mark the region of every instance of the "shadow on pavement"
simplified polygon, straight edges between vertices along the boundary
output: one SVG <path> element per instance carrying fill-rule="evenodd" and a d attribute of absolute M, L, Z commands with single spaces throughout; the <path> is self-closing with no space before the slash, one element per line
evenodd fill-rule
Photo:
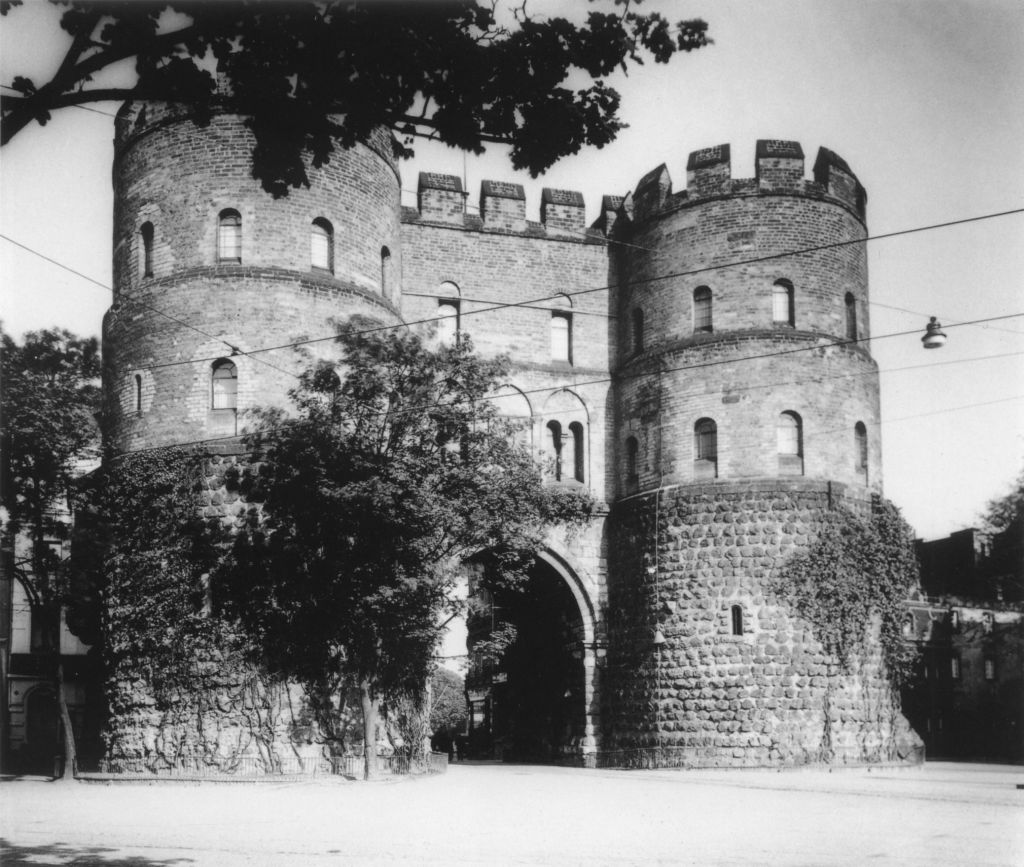
<path fill-rule="evenodd" d="M 109 857 L 118 850 L 100 847 L 75 847 L 58 843 L 39 846 L 16 846 L 0 837 L 0 862 L 6 867 L 17 865 L 74 865 L 74 867 L 108 867 L 158 867 L 158 865 L 182 865 L 192 863 L 192 858 L 155 859 L 139 856 Z"/>

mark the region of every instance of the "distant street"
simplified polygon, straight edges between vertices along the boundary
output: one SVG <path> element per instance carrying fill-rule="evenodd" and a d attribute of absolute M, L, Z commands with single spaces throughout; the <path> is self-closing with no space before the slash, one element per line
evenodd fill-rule
<path fill-rule="evenodd" d="M 57 785 L 24 779 L 0 784 L 0 864 L 73 865 L 257 867 L 261 865 L 507 865 L 617 865 L 646 864 L 743 865 L 973 865 L 1024 865 L 1024 788 L 1024 767 L 934 763 L 918 769 L 836 771 L 689 771 L 624 772 L 500 765 L 454 765 L 445 776 L 368 784 L 332 779 L 280 784 Z"/>

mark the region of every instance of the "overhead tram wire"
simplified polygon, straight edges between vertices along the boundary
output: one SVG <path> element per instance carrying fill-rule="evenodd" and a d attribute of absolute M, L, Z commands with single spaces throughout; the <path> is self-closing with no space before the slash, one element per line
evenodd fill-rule
<path fill-rule="evenodd" d="M 473 310 L 461 311 L 460 318 L 517 307 L 528 307 L 557 299 L 607 291 L 613 288 L 643 285 L 662 280 L 695 275 L 817 252 L 959 225 L 1024 213 L 1024 207 L 891 232 L 865 238 L 842 241 L 770 255 L 745 259 L 630 281 L 615 286 L 607 285 L 568 292 L 561 292 L 535 299 L 517 302 L 504 302 Z M 326 336 L 299 340 L 237 353 L 252 357 L 259 353 L 276 351 L 336 340 L 338 333 Z M 380 325 L 354 330 L 351 334 L 359 335 L 406 328 L 418 325 L 434 323 L 449 317 L 433 316 L 392 325 Z M 109 287 L 1 233 L 0 237 L 108 291 L 114 291 Z M 237 350 L 234 346 L 223 340 L 213 337 L 142 302 L 127 297 L 121 300 L 140 305 Z M 202 358 L 143 366 L 139 370 L 152 370 L 181 365 L 214 361 L 222 356 Z M 1013 314 L 1003 317 L 994 317 L 946 326 L 969 325 L 1011 318 L 1022 314 Z M 837 342 L 830 345 L 868 341 L 890 336 L 900 336 L 911 332 L 899 332 L 889 335 Z"/>

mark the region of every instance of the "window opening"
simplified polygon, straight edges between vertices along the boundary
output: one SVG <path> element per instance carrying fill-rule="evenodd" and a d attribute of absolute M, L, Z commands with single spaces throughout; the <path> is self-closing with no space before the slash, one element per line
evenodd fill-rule
<path fill-rule="evenodd" d="M 389 289 L 389 274 L 391 262 L 391 254 L 388 246 L 383 246 L 380 253 L 381 261 L 381 273 L 380 278 L 381 294 L 386 296 Z"/>
<path fill-rule="evenodd" d="M 986 681 L 991 681 L 995 679 L 995 660 L 990 657 L 984 659 L 984 676 Z"/>
<path fill-rule="evenodd" d="M 571 314 L 553 311 L 550 325 L 551 353 L 552 360 L 559 361 L 572 362 Z"/>
<path fill-rule="evenodd" d="M 717 424 L 711 419 L 705 418 L 699 420 L 694 427 L 694 466 L 696 478 L 717 478 Z"/>
<path fill-rule="evenodd" d="M 140 231 L 142 242 L 142 269 L 144 277 L 153 277 L 153 254 L 154 228 L 152 222 L 145 222 L 141 227 Z"/>
<path fill-rule="evenodd" d="M 311 225 L 310 244 L 311 265 L 313 269 L 326 271 L 333 273 L 334 262 L 333 249 L 333 229 L 329 221 L 322 218 L 316 218 Z"/>
<path fill-rule="evenodd" d="M 626 455 L 627 481 L 638 481 L 638 460 L 639 444 L 636 437 L 630 436 L 626 441 Z"/>
<path fill-rule="evenodd" d="M 735 636 L 739 636 L 743 635 L 743 610 L 741 605 L 733 605 L 731 608 L 731 624 L 732 634 Z"/>
<path fill-rule="evenodd" d="M 237 211 L 229 209 L 221 212 L 219 216 L 218 255 L 219 262 L 228 262 L 241 263 L 241 216 Z"/>
<path fill-rule="evenodd" d="M 134 378 L 135 388 L 135 410 L 138 414 L 142 412 L 142 378 L 140 374 L 136 374 Z"/>
<path fill-rule="evenodd" d="M 584 464 L 584 430 L 583 425 L 579 422 L 572 422 L 569 426 L 570 438 L 573 450 L 572 459 L 573 477 L 577 482 L 584 483 L 585 479 Z"/>
<path fill-rule="evenodd" d="M 792 285 L 788 280 L 777 280 L 773 287 L 773 323 L 793 326 L 795 322 L 794 290 Z"/>
<path fill-rule="evenodd" d="M 638 354 L 644 350 L 644 314 L 642 309 L 636 307 L 632 314 L 632 321 L 633 353 Z"/>
<path fill-rule="evenodd" d="M 693 293 L 694 332 L 712 332 L 712 294 L 710 288 L 706 286 L 700 286 Z"/>
<path fill-rule="evenodd" d="M 845 316 L 846 338 L 849 340 L 858 340 L 858 335 L 856 305 L 855 299 L 852 293 L 847 293 L 845 297 Z"/>
<path fill-rule="evenodd" d="M 215 410 L 235 410 L 237 406 L 237 369 L 235 364 L 225 359 L 221 359 L 213 364 L 211 378 L 211 407 Z"/>
<path fill-rule="evenodd" d="M 438 302 L 437 336 L 440 342 L 450 346 L 457 342 L 460 330 L 460 301 L 453 299 L 445 299 Z"/>
<path fill-rule="evenodd" d="M 866 427 L 862 422 L 858 422 L 855 426 L 855 439 L 856 469 L 858 474 L 866 479 L 868 472 L 868 448 L 867 431 Z"/>
<path fill-rule="evenodd" d="M 961 675 L 961 661 L 958 655 L 951 658 L 951 677 L 954 679 L 960 679 Z"/>
<path fill-rule="evenodd" d="M 563 439 L 561 426 L 559 422 L 553 420 L 548 422 L 546 426 L 549 434 L 549 445 L 550 453 L 553 458 L 554 462 L 553 472 L 555 481 L 561 481 L 563 468 L 562 454 L 563 444 Z"/>
<path fill-rule="evenodd" d="M 801 475 L 803 471 L 803 457 L 802 424 L 800 417 L 795 412 L 787 411 L 779 415 L 777 427 L 777 434 L 779 465 L 780 474 L 790 474 Z"/>

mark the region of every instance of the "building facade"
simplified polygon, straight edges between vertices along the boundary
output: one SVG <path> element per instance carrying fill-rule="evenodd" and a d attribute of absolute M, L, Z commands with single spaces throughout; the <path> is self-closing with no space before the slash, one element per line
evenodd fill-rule
<path fill-rule="evenodd" d="M 909 756 L 917 742 L 894 706 L 878 657 L 840 675 L 810 631 L 769 590 L 770 578 L 786 559 L 812 542 L 826 513 L 840 505 L 864 512 L 882 491 L 877 368 L 870 355 L 864 188 L 842 158 L 822 147 L 806 179 L 803 150 L 795 141 L 759 141 L 753 179 L 733 178 L 728 144 L 690 154 L 685 187 L 676 191 L 664 165 L 646 174 L 628 196 L 604 196 L 599 219 L 588 227 L 580 193 L 545 188 L 538 220 L 529 219 L 522 186 L 484 180 L 475 209 L 457 177 L 422 173 L 415 208 L 402 206 L 400 174 L 384 132 L 308 170 L 310 185 L 275 200 L 249 176 L 250 136 L 241 118 L 223 109 L 199 127 L 180 106 L 127 104 L 118 115 L 115 148 L 115 296 L 103 327 L 110 442 L 120 452 L 185 443 L 203 444 L 222 461 L 242 460 L 246 412 L 258 406 L 287 405 L 287 389 L 311 358 L 332 358 L 334 323 L 358 316 L 384 327 L 434 327 L 438 340 L 467 333 L 480 353 L 508 355 L 511 377 L 495 400 L 504 413 L 526 420 L 529 439 L 553 485 L 587 486 L 600 505 L 589 530 L 570 539 L 554 535 L 538 557 L 527 596 L 493 602 L 525 629 L 508 665 L 474 686 L 474 719 L 487 721 L 487 749 L 508 757 L 547 758 L 672 747 L 693 764 L 780 765 L 834 758 L 855 762 Z M 214 473 L 207 514 L 228 519 L 241 505 L 219 495 Z"/>

